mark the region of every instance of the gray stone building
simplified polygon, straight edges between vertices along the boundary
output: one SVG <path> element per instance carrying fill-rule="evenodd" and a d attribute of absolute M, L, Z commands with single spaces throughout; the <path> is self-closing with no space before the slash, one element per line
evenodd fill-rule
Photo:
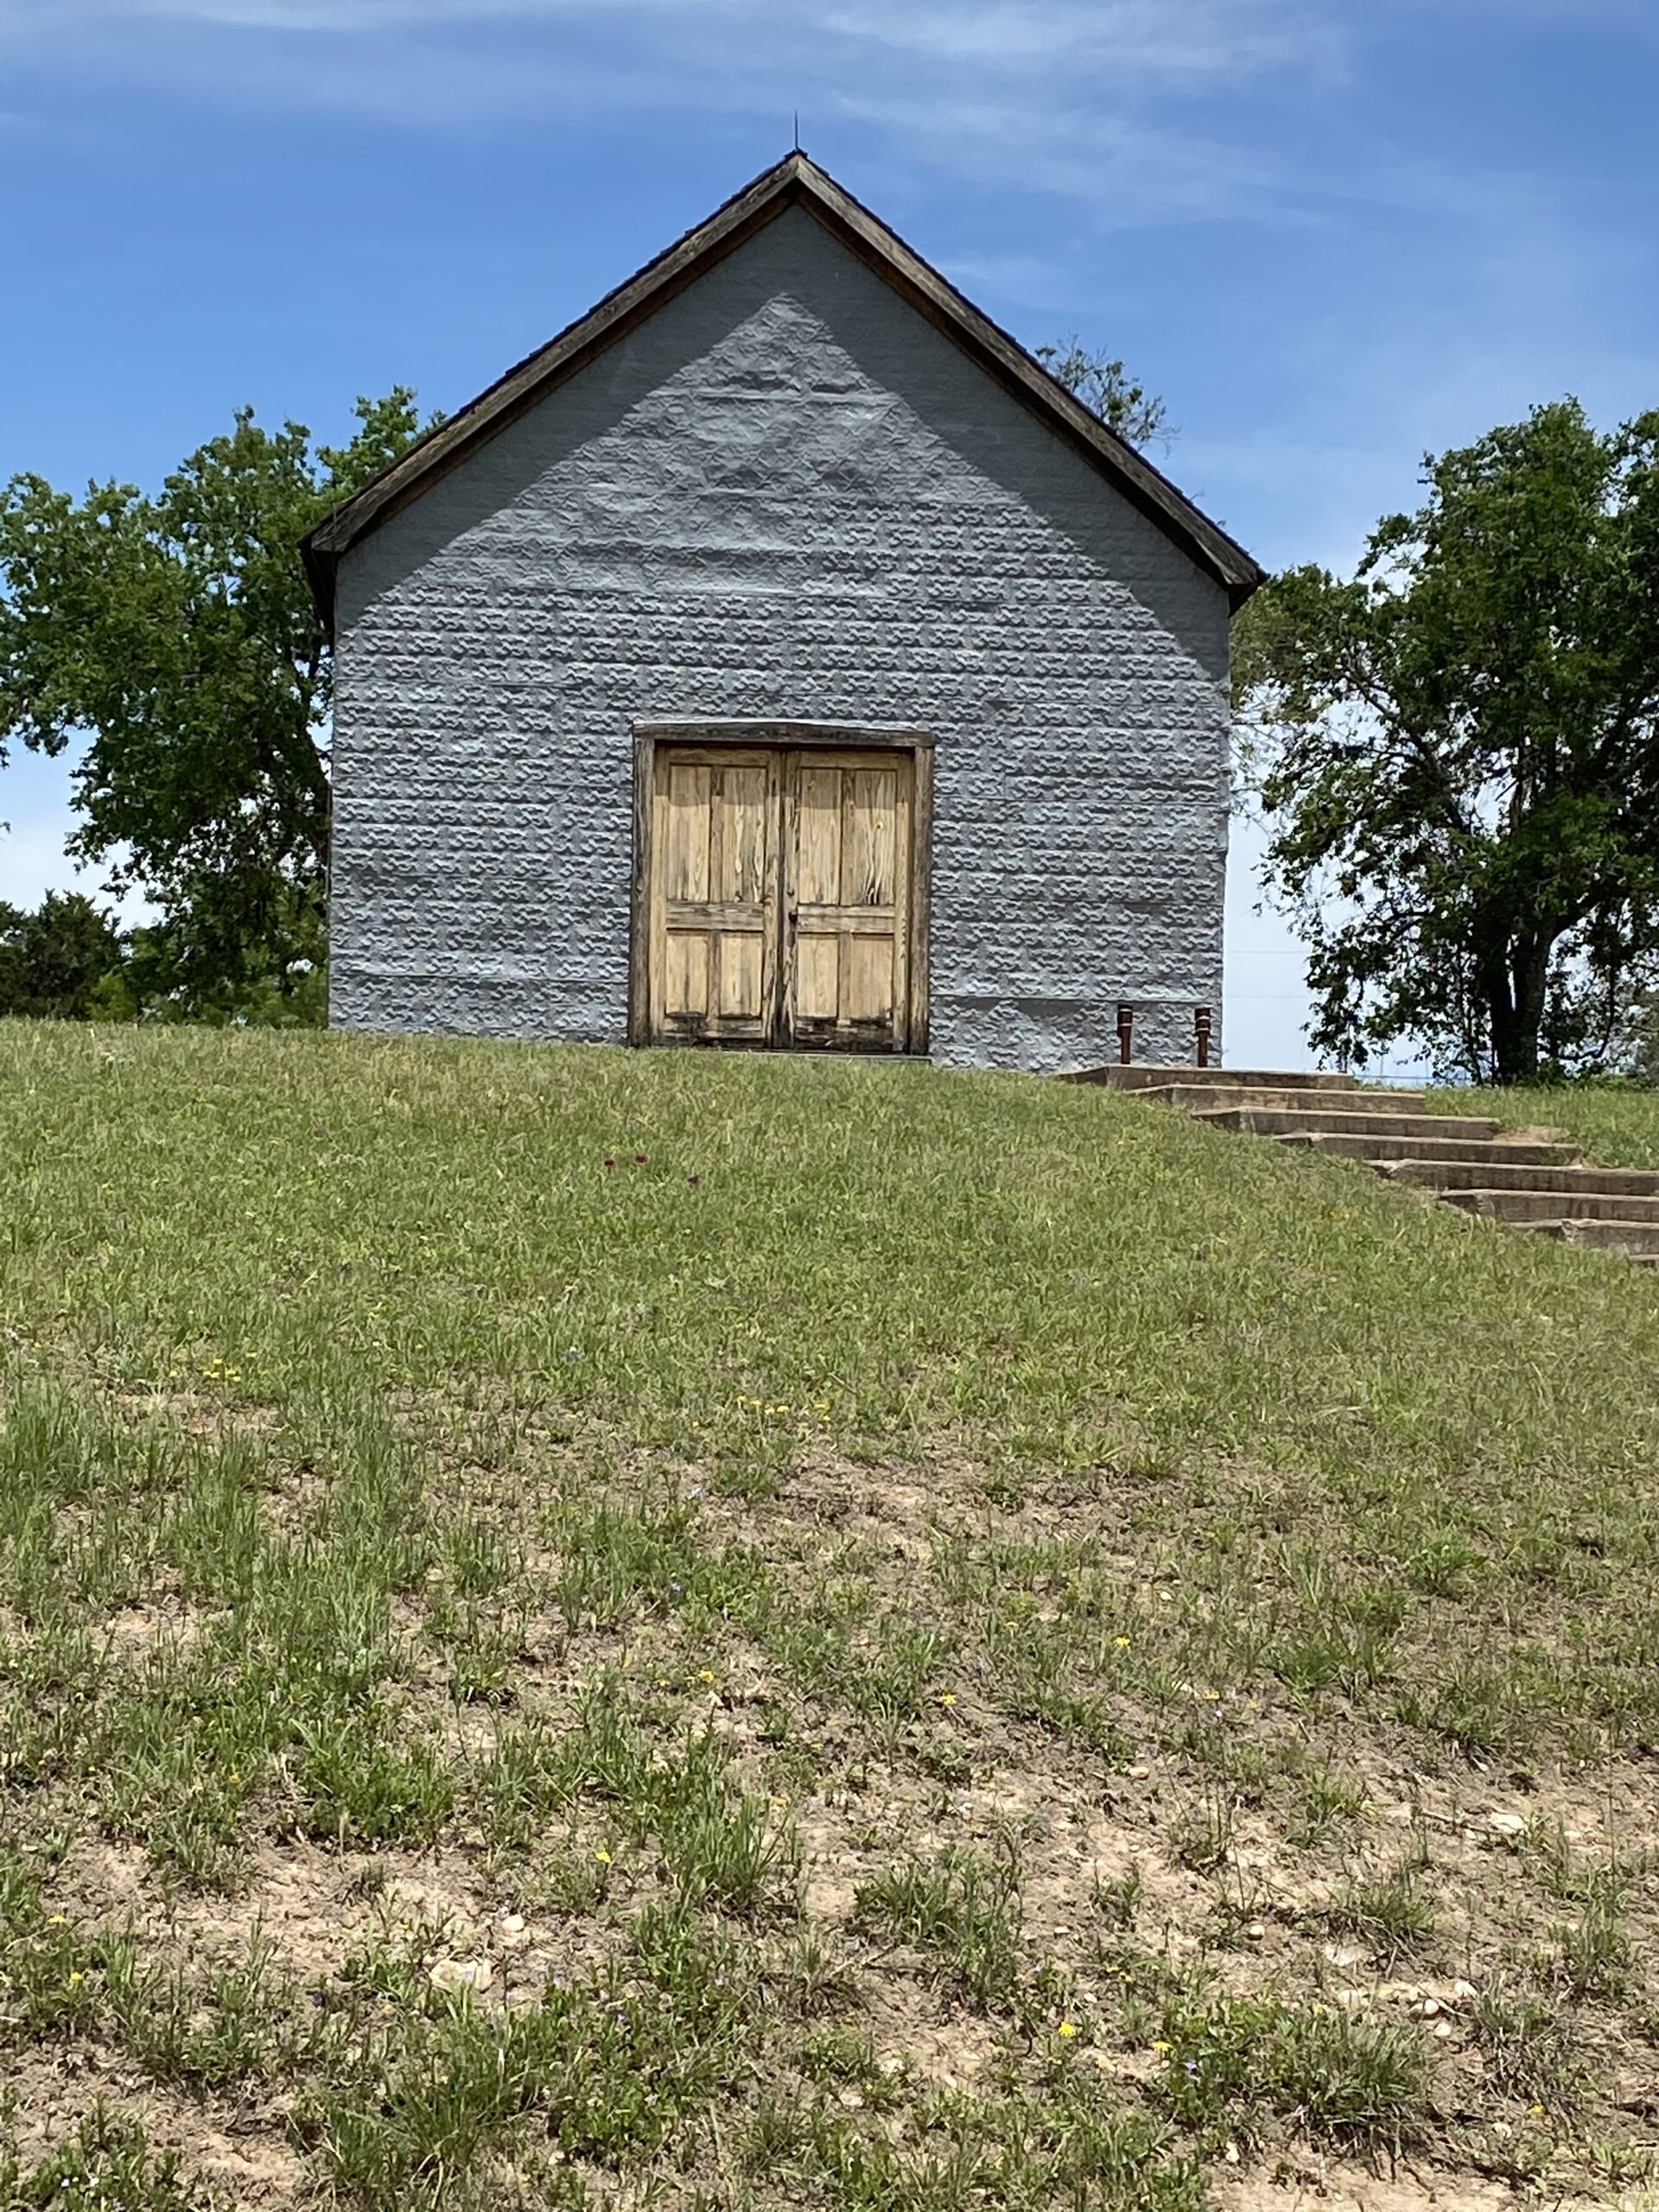
<path fill-rule="evenodd" d="M 1251 558 L 819 168 L 791 156 L 339 508 L 306 544 L 311 581 L 337 643 L 331 1014 L 340 1027 L 648 1043 L 676 1041 L 926 1052 L 944 1062 L 1051 1070 L 1112 1057 L 1117 1006 L 1135 1007 L 1137 1058 L 1189 1058 L 1197 1007 L 1219 1007 L 1228 792 L 1228 618 L 1261 580 Z"/>

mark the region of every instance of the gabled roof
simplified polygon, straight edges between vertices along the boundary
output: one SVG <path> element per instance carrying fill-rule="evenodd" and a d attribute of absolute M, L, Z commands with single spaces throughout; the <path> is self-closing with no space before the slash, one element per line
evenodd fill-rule
<path fill-rule="evenodd" d="M 1199 511 L 1147 459 L 1088 410 L 1026 351 L 804 154 L 795 152 L 754 180 L 700 225 L 424 438 L 329 515 L 303 541 L 302 551 L 318 608 L 332 631 L 336 569 L 340 557 L 397 511 L 789 207 L 801 206 L 1013 395 L 1101 470 L 1103 475 L 1224 588 L 1236 608 L 1265 580 L 1263 570 L 1237 543 Z"/>

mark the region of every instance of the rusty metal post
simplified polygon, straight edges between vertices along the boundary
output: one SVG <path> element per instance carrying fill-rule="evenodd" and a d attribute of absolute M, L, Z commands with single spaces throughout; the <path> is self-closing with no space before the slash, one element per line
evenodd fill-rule
<path fill-rule="evenodd" d="M 1132 1060 L 1132 1033 L 1134 1016 L 1133 1005 L 1120 1002 L 1116 1010 L 1116 1028 L 1121 1064 L 1128 1065 Z"/>
<path fill-rule="evenodd" d="M 1209 1067 L 1212 1026 L 1211 1008 L 1200 1006 L 1195 1011 L 1196 1051 L 1196 1064 L 1199 1069 Z"/>

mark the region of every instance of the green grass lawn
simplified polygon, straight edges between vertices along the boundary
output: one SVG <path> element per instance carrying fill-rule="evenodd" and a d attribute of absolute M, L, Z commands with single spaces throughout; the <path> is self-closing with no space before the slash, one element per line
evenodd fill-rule
<path fill-rule="evenodd" d="M 1597 1164 L 1659 1169 L 1659 1095 L 1633 1088 L 1559 1085 L 1501 1091 L 1463 1089 L 1435 1092 L 1436 1110 L 1497 1116 L 1506 1127 L 1552 1126 L 1559 1128 Z"/>
<path fill-rule="evenodd" d="M 1615 1257 L 1497 1231 L 1343 1164 L 1227 1137 L 1116 1093 L 1017 1078 L 784 1058 L 0 1025 L 0 2202 L 31 2206 L 822 2206 L 836 2212 L 1271 2205 L 1306 2182 L 1395 2169 L 1391 2207 L 1639 2187 L 1659 2112 L 1654 1754 L 1659 1745 L 1659 1280 Z M 1559 1094 L 1503 1103 L 1508 1119 L 1573 1122 L 1603 1157 L 1659 1160 L 1656 1102 Z"/>

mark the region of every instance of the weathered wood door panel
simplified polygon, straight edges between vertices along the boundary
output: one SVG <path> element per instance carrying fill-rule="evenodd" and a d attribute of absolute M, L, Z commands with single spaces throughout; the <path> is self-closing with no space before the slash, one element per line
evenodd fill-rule
<path fill-rule="evenodd" d="M 642 1009 L 648 1039 L 859 1051 L 906 1051 L 925 1028 L 925 976 L 914 975 L 917 772 L 912 755 L 899 750 L 684 744 L 658 746 L 649 768 L 647 901 L 640 917 L 648 932 Z"/>
<path fill-rule="evenodd" d="M 778 870 L 779 765 L 774 756 L 752 751 L 675 750 L 658 753 L 654 798 L 657 866 L 652 893 L 652 1029 L 659 1037 L 768 1044 L 776 1027 L 779 893 Z"/>
<path fill-rule="evenodd" d="M 908 1041 L 908 969 L 911 875 L 911 761 L 906 755 L 800 752 L 788 755 L 783 780 L 785 927 L 782 1008 L 784 1040 L 791 1044 L 854 1050 L 906 1050 Z"/>

